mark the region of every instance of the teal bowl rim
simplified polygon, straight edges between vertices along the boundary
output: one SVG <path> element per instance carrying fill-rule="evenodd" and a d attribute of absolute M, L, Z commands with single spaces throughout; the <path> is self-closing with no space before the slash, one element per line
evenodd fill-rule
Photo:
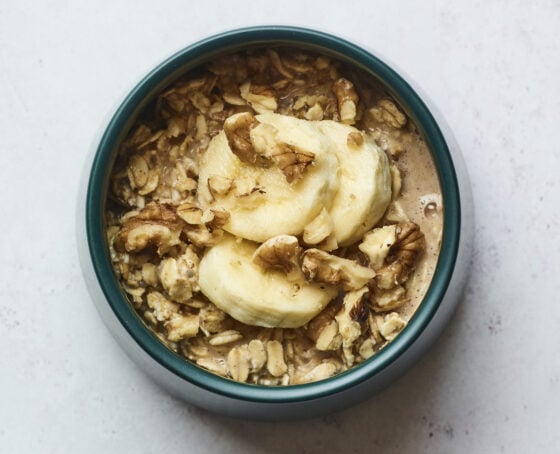
<path fill-rule="evenodd" d="M 220 395 L 247 401 L 267 403 L 301 402 L 339 393 L 370 379 L 390 366 L 415 342 L 429 324 L 441 304 L 454 270 L 460 240 L 461 220 L 461 206 L 457 179 L 449 148 L 439 127 L 427 106 L 409 84 L 395 71 L 377 57 L 353 43 L 326 33 L 304 28 L 285 26 L 257 26 L 229 31 L 205 39 L 187 47 L 171 56 L 146 75 L 132 90 L 117 109 L 104 131 L 94 156 L 87 188 L 86 202 L 86 232 L 89 251 L 97 280 L 114 314 L 132 338 L 151 358 L 176 376 L 199 387 Z M 438 262 L 432 282 L 421 305 L 402 332 L 382 350 L 367 361 L 331 378 L 314 383 L 276 387 L 238 383 L 203 370 L 166 347 L 146 326 L 132 307 L 116 279 L 109 257 L 104 225 L 104 211 L 109 179 L 108 169 L 112 168 L 116 150 L 138 113 L 154 95 L 174 79 L 188 70 L 217 55 L 251 46 L 278 44 L 292 45 L 322 52 L 357 65 L 378 79 L 401 104 L 415 123 L 427 142 L 439 174 L 444 210 L 444 230 Z"/>

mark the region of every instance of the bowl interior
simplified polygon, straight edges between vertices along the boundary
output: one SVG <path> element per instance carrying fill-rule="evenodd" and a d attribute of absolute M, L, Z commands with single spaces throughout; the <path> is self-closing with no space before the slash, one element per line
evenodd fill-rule
<path fill-rule="evenodd" d="M 410 347 L 427 326 L 439 307 L 448 285 L 455 265 L 460 235 L 460 205 L 457 179 L 448 146 L 440 129 L 426 105 L 408 83 L 397 73 L 377 57 L 356 45 L 334 36 L 312 30 L 290 27 L 270 26 L 235 30 L 212 37 L 183 49 L 160 64 L 139 82 L 123 101 L 110 121 L 98 145 L 91 170 L 86 199 L 86 224 L 88 245 L 97 279 L 109 305 L 120 322 L 143 350 L 165 368 L 187 381 L 216 393 L 244 400 L 264 402 L 285 402 L 306 400 L 337 392 L 368 379 L 386 368 Z M 109 176 L 120 144 L 127 134 L 139 112 L 163 89 L 173 81 L 190 70 L 220 55 L 256 46 L 285 45 L 321 53 L 355 65 L 376 79 L 399 103 L 415 123 L 430 149 L 439 177 L 444 209 L 443 218 L 443 234 L 438 262 L 432 281 L 422 303 L 400 335 L 368 360 L 334 377 L 314 383 L 276 387 L 238 383 L 218 376 L 202 369 L 170 350 L 156 338 L 136 313 L 120 286 L 110 261 L 105 233 L 105 204 L 109 183 Z"/>

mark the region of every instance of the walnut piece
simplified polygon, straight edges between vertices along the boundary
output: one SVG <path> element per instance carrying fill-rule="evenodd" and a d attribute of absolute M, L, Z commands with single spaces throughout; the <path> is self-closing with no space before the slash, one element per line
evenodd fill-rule
<path fill-rule="evenodd" d="M 172 247 L 181 243 L 179 238 L 182 228 L 182 223 L 171 205 L 150 202 L 140 213 L 127 217 L 124 221 L 119 233 L 116 235 L 114 243 L 116 250 L 131 252 L 138 252 L 150 245 L 157 246 L 157 251 L 160 256 L 167 252 Z"/>
<path fill-rule="evenodd" d="M 353 365 L 355 358 L 351 351 L 353 343 L 361 334 L 361 323 L 367 319 L 367 311 L 365 317 L 361 320 L 356 320 L 354 314 L 363 312 L 365 307 L 363 303 L 364 296 L 368 293 L 368 287 L 362 287 L 361 289 L 348 292 L 344 297 L 343 302 L 343 306 L 335 317 L 338 324 L 340 333 L 342 337 L 342 343 L 344 358 L 348 365 Z"/>
<path fill-rule="evenodd" d="M 251 141 L 250 131 L 259 124 L 254 115 L 248 112 L 243 112 L 232 116 L 226 119 L 224 123 L 223 128 L 225 134 L 231 151 L 243 162 L 253 165 L 262 166 L 268 166 L 268 161 L 267 157 L 257 153 Z"/>
<path fill-rule="evenodd" d="M 284 143 L 278 143 L 272 151 L 271 156 L 272 161 L 281 169 L 285 176 L 289 184 L 302 178 L 303 174 L 309 165 L 313 165 L 315 157 L 314 153 L 296 149 L 294 146 Z"/>
<path fill-rule="evenodd" d="M 358 96 L 353 83 L 344 78 L 339 78 L 333 85 L 333 91 L 337 99 L 339 116 L 341 121 L 346 124 L 354 124 L 356 121 L 357 112 Z"/>
<path fill-rule="evenodd" d="M 383 316 L 377 316 L 375 317 L 379 330 L 380 334 L 388 341 L 393 340 L 402 330 L 406 326 L 406 322 L 403 320 L 399 314 L 395 312 L 392 312 L 388 314 Z"/>
<path fill-rule="evenodd" d="M 295 236 L 287 235 L 279 235 L 266 241 L 257 248 L 254 253 L 252 258 L 253 262 L 260 266 L 265 270 L 278 269 L 287 274 L 300 267 L 299 261 L 302 249 L 299 245 L 298 240 Z"/>
<path fill-rule="evenodd" d="M 390 225 L 376 228 L 364 235 L 362 242 L 358 247 L 360 251 L 366 254 L 369 260 L 369 266 L 375 270 L 381 268 L 391 248 L 396 241 L 396 225 Z"/>
<path fill-rule="evenodd" d="M 254 85 L 249 82 L 247 82 L 240 86 L 240 94 L 243 99 L 248 102 L 251 107 L 258 113 L 274 112 L 278 109 L 278 105 L 274 91 L 269 87 Z"/>
<path fill-rule="evenodd" d="M 377 106 L 370 109 L 369 112 L 377 122 L 386 124 L 396 129 L 399 129 L 406 125 L 407 119 L 405 115 L 401 112 L 394 102 L 388 99 L 381 99 L 377 104 Z"/>
<path fill-rule="evenodd" d="M 346 290 L 356 290 L 367 284 L 376 274 L 372 269 L 359 265 L 357 262 L 332 255 L 324 251 L 314 248 L 305 251 L 302 256 L 302 270 L 308 281 L 322 282 L 329 285 L 341 286 Z"/>
<path fill-rule="evenodd" d="M 385 261 L 385 265 L 377 271 L 376 282 L 378 287 L 382 289 L 391 289 L 406 282 L 410 274 L 414 270 L 418 258 L 424 249 L 425 245 L 425 238 L 418 225 L 412 222 L 397 224 L 395 230 L 396 239 L 394 243 L 391 247 Z"/>
<path fill-rule="evenodd" d="M 339 305 L 331 304 L 308 323 L 306 333 L 315 343 L 316 348 L 321 351 L 338 350 L 342 344 L 342 338 L 339 332 L 338 322 L 333 318 L 339 309 Z"/>

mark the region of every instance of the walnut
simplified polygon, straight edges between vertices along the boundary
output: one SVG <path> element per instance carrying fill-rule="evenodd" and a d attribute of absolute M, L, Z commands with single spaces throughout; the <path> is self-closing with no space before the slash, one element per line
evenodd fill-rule
<path fill-rule="evenodd" d="M 376 272 L 371 269 L 360 265 L 357 262 L 332 255 L 319 249 L 312 248 L 305 251 L 302 256 L 302 270 L 305 276 L 309 281 L 322 282 L 329 285 L 340 286 L 346 290 L 355 290 L 362 287 L 375 276 Z"/>
<path fill-rule="evenodd" d="M 424 249 L 425 245 L 425 238 L 418 225 L 412 222 L 397 224 L 395 230 L 395 242 L 391 247 L 385 261 L 385 265 L 377 271 L 376 282 L 378 287 L 382 289 L 391 289 L 398 285 L 403 284 L 408 278 L 410 274 L 414 269 L 418 258 Z"/>
<path fill-rule="evenodd" d="M 371 291 L 369 298 L 371 306 L 375 312 L 384 312 L 396 309 L 402 306 L 407 301 L 406 290 L 403 286 L 399 285 L 389 290 L 380 289 L 375 286 L 370 286 Z"/>
<path fill-rule="evenodd" d="M 399 129 L 406 125 L 407 119 L 405 115 L 401 112 L 394 102 L 388 99 L 381 99 L 377 104 L 377 106 L 370 109 L 369 113 L 378 123 L 382 123 L 388 125 L 393 128 Z"/>
<path fill-rule="evenodd" d="M 188 224 L 193 225 L 197 225 L 202 223 L 202 219 L 203 211 L 197 204 L 193 203 L 186 203 L 177 207 L 176 212 L 178 216 L 182 219 Z"/>
<path fill-rule="evenodd" d="M 392 312 L 383 316 L 376 316 L 375 318 L 379 331 L 383 338 L 389 341 L 393 340 L 402 330 L 406 325 L 406 323 L 397 312 Z"/>
<path fill-rule="evenodd" d="M 200 325 L 200 329 L 207 335 L 214 334 L 225 330 L 226 313 L 221 310 L 214 305 L 210 304 L 202 308 L 199 312 Z"/>
<path fill-rule="evenodd" d="M 333 91 L 337 99 L 338 106 L 338 110 L 341 122 L 348 124 L 354 124 L 356 120 L 357 112 L 358 96 L 355 90 L 353 83 L 343 77 L 333 83 Z"/>
<path fill-rule="evenodd" d="M 289 184 L 302 178 L 304 172 L 309 165 L 313 165 L 315 156 L 314 153 L 296 149 L 294 146 L 284 143 L 279 143 L 274 148 L 271 155 L 272 161 L 281 169 L 285 176 Z"/>
<path fill-rule="evenodd" d="M 279 235 L 269 239 L 259 246 L 255 251 L 252 258 L 253 262 L 266 270 L 273 269 L 278 269 L 287 274 L 300 267 L 299 262 L 302 249 L 299 245 L 297 238 L 290 235 Z"/>
<path fill-rule="evenodd" d="M 243 99 L 248 102 L 251 107 L 258 113 L 262 113 L 273 112 L 277 110 L 278 106 L 275 93 L 273 89 L 268 87 L 251 84 L 249 81 L 239 87 L 240 94 Z"/>
<path fill-rule="evenodd" d="M 268 159 L 264 156 L 257 153 L 251 141 L 250 131 L 259 124 L 255 117 L 249 112 L 239 113 L 226 119 L 223 128 L 231 151 L 243 162 L 254 165 L 261 166 L 268 166 Z"/>
<path fill-rule="evenodd" d="M 378 228 L 376 228 L 364 235 L 362 242 L 358 247 L 360 251 L 367 255 L 370 267 L 376 270 L 382 267 L 385 259 L 389 253 L 390 250 L 396 241 L 396 225 L 389 225 Z"/>
<path fill-rule="evenodd" d="M 156 246 L 158 254 L 161 256 L 173 246 L 180 244 L 180 236 L 183 222 L 178 218 L 172 206 L 155 202 L 150 202 L 144 209 L 137 214 L 130 216 L 125 219 L 121 228 L 115 239 L 114 243 L 115 249 L 120 251 L 135 252 L 141 251 L 148 246 Z"/>
<path fill-rule="evenodd" d="M 338 350 L 342 344 L 342 338 L 339 332 L 338 322 L 333 318 L 339 309 L 339 305 L 332 303 L 308 323 L 306 333 L 315 343 L 316 348 L 321 351 Z"/>
<path fill-rule="evenodd" d="M 335 316 L 337 322 L 339 327 L 339 331 L 342 338 L 342 343 L 344 358 L 348 365 L 352 365 L 355 359 L 351 351 L 354 341 L 359 338 L 362 333 L 361 325 L 367 318 L 367 314 L 360 320 L 356 320 L 354 314 L 363 312 L 365 307 L 363 303 L 364 296 L 368 293 L 368 287 L 362 287 L 361 289 L 348 292 L 344 297 L 343 302 L 343 306 Z"/>

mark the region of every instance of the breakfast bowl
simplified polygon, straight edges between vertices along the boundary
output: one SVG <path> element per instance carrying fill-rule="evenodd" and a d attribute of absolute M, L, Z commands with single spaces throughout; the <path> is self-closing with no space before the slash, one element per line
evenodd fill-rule
<path fill-rule="evenodd" d="M 319 416 L 360 402 L 392 383 L 422 356 L 444 328 L 459 300 L 468 275 L 473 229 L 471 193 L 463 161 L 453 136 L 435 109 L 410 81 L 370 51 L 338 37 L 312 30 L 285 26 L 261 26 L 222 33 L 186 47 L 157 66 L 131 90 L 102 129 L 84 173 L 78 213 L 78 244 L 84 279 L 100 315 L 117 342 L 149 377 L 173 394 L 194 405 L 226 415 L 265 420 L 290 420 Z M 287 203 L 278 193 L 294 193 Z"/>

